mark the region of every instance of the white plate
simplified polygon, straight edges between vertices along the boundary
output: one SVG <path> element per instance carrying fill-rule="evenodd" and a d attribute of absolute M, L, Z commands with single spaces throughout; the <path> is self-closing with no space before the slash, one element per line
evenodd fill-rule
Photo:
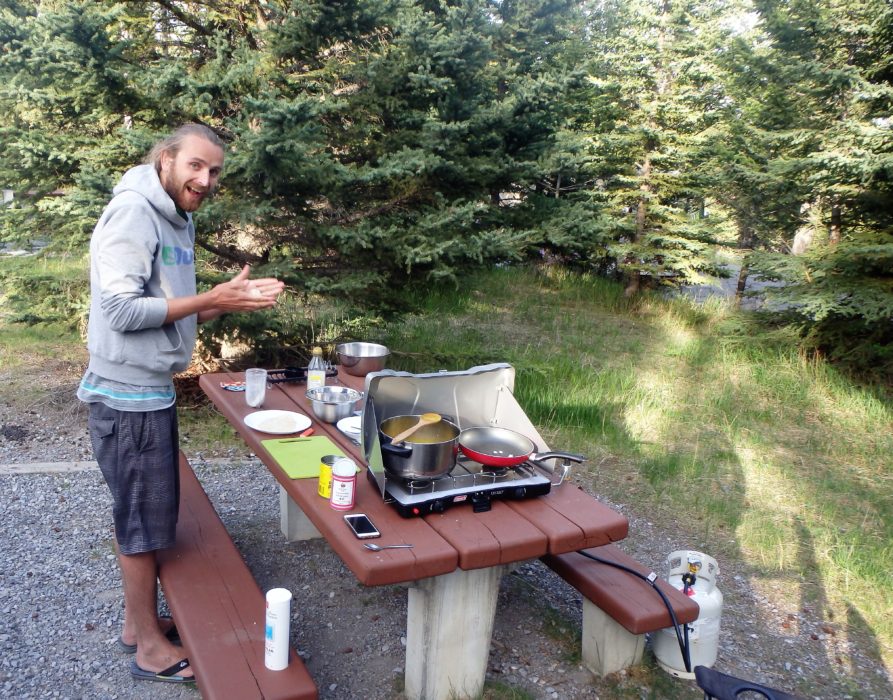
<path fill-rule="evenodd" d="M 359 437 L 361 430 L 361 416 L 349 416 L 340 420 L 336 424 L 337 428 L 342 432 L 352 437 Z"/>
<path fill-rule="evenodd" d="M 290 434 L 303 431 L 311 425 L 311 420 L 305 415 L 295 412 L 280 410 L 263 410 L 246 415 L 244 421 L 247 426 L 255 430 L 271 434 Z"/>

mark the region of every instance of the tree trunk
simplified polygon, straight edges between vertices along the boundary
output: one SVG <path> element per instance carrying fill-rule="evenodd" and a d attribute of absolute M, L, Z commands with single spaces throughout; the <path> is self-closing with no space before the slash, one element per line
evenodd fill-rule
<path fill-rule="evenodd" d="M 736 303 L 740 306 L 746 286 L 749 273 L 749 268 L 747 264 L 743 264 L 739 271 L 736 288 Z"/>
<path fill-rule="evenodd" d="M 638 243 L 643 238 L 647 221 L 648 209 L 648 203 L 652 188 L 651 186 L 650 177 L 652 170 L 651 158 L 649 152 L 646 156 L 641 169 L 641 183 L 639 188 L 641 193 L 637 206 L 636 215 L 636 225 L 633 243 Z"/>
<path fill-rule="evenodd" d="M 829 234 L 829 244 L 833 246 L 838 244 L 840 242 L 842 233 L 841 210 L 839 205 L 835 202 L 831 205 L 831 218 Z"/>
<path fill-rule="evenodd" d="M 644 195 L 638 201 L 636 213 L 636 223 L 633 243 L 638 243 L 644 235 L 647 218 L 648 208 L 647 200 Z M 647 188 L 644 184 L 642 189 Z"/>
<path fill-rule="evenodd" d="M 757 238 L 753 230 L 749 224 L 743 221 L 738 221 L 738 245 L 739 249 L 747 251 L 752 250 L 756 243 Z M 736 303 L 740 306 L 746 286 L 747 281 L 749 274 L 749 267 L 745 259 L 740 268 L 736 288 Z"/>
<path fill-rule="evenodd" d="M 647 223 L 649 198 L 651 191 L 650 175 L 652 170 L 650 154 L 645 157 L 641 172 L 642 181 L 639 189 L 641 193 L 637 204 L 635 222 L 635 228 L 632 243 L 637 244 L 643 239 Z M 638 293 L 641 286 L 641 272 L 637 269 L 625 272 L 626 284 L 624 293 L 628 298 Z"/>
<path fill-rule="evenodd" d="M 644 235 L 645 227 L 647 219 L 648 207 L 646 196 L 642 195 L 639 200 L 636 211 L 636 222 L 633 243 L 639 242 Z M 627 297 L 635 296 L 640 290 L 641 284 L 641 272 L 637 269 L 634 269 L 625 271 L 626 286 L 623 294 Z M 647 191 L 647 185 L 643 184 L 642 189 Z M 633 264 L 639 261 L 632 260 Z M 631 255 L 637 255 L 634 251 Z"/>

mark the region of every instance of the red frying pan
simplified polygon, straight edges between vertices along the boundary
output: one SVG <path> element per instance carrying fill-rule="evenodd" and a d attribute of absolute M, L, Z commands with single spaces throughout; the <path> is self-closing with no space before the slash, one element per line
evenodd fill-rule
<path fill-rule="evenodd" d="M 561 458 L 576 462 L 582 462 L 586 460 L 583 455 L 558 452 L 535 453 L 536 445 L 524 435 L 508 429 L 496 427 L 477 427 L 464 430 L 460 433 L 458 440 L 460 450 L 471 459 L 485 466 L 496 467 L 515 467 L 527 461 L 539 461 L 552 458 Z"/>

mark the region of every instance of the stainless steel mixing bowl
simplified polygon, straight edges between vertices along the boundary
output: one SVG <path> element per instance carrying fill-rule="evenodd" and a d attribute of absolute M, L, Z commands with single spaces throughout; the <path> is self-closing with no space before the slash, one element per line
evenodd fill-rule
<path fill-rule="evenodd" d="M 338 345 L 336 351 L 340 364 L 348 374 L 355 376 L 364 376 L 368 373 L 383 370 L 390 352 L 386 346 L 378 344 L 365 342 L 351 342 Z"/>
<path fill-rule="evenodd" d="M 353 414 L 356 409 L 357 404 L 362 398 L 362 393 L 348 387 L 332 386 L 325 386 L 307 391 L 306 395 L 311 404 L 314 415 L 319 419 L 328 423 L 334 423 Z"/>

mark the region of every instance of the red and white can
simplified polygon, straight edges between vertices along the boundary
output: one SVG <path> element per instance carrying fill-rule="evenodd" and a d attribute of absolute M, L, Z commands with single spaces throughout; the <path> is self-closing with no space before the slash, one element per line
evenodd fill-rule
<path fill-rule="evenodd" d="M 332 476 L 330 504 L 333 509 L 340 510 L 350 510 L 355 506 L 356 484 L 356 465 L 350 458 L 342 457 L 335 461 L 332 467 Z"/>

